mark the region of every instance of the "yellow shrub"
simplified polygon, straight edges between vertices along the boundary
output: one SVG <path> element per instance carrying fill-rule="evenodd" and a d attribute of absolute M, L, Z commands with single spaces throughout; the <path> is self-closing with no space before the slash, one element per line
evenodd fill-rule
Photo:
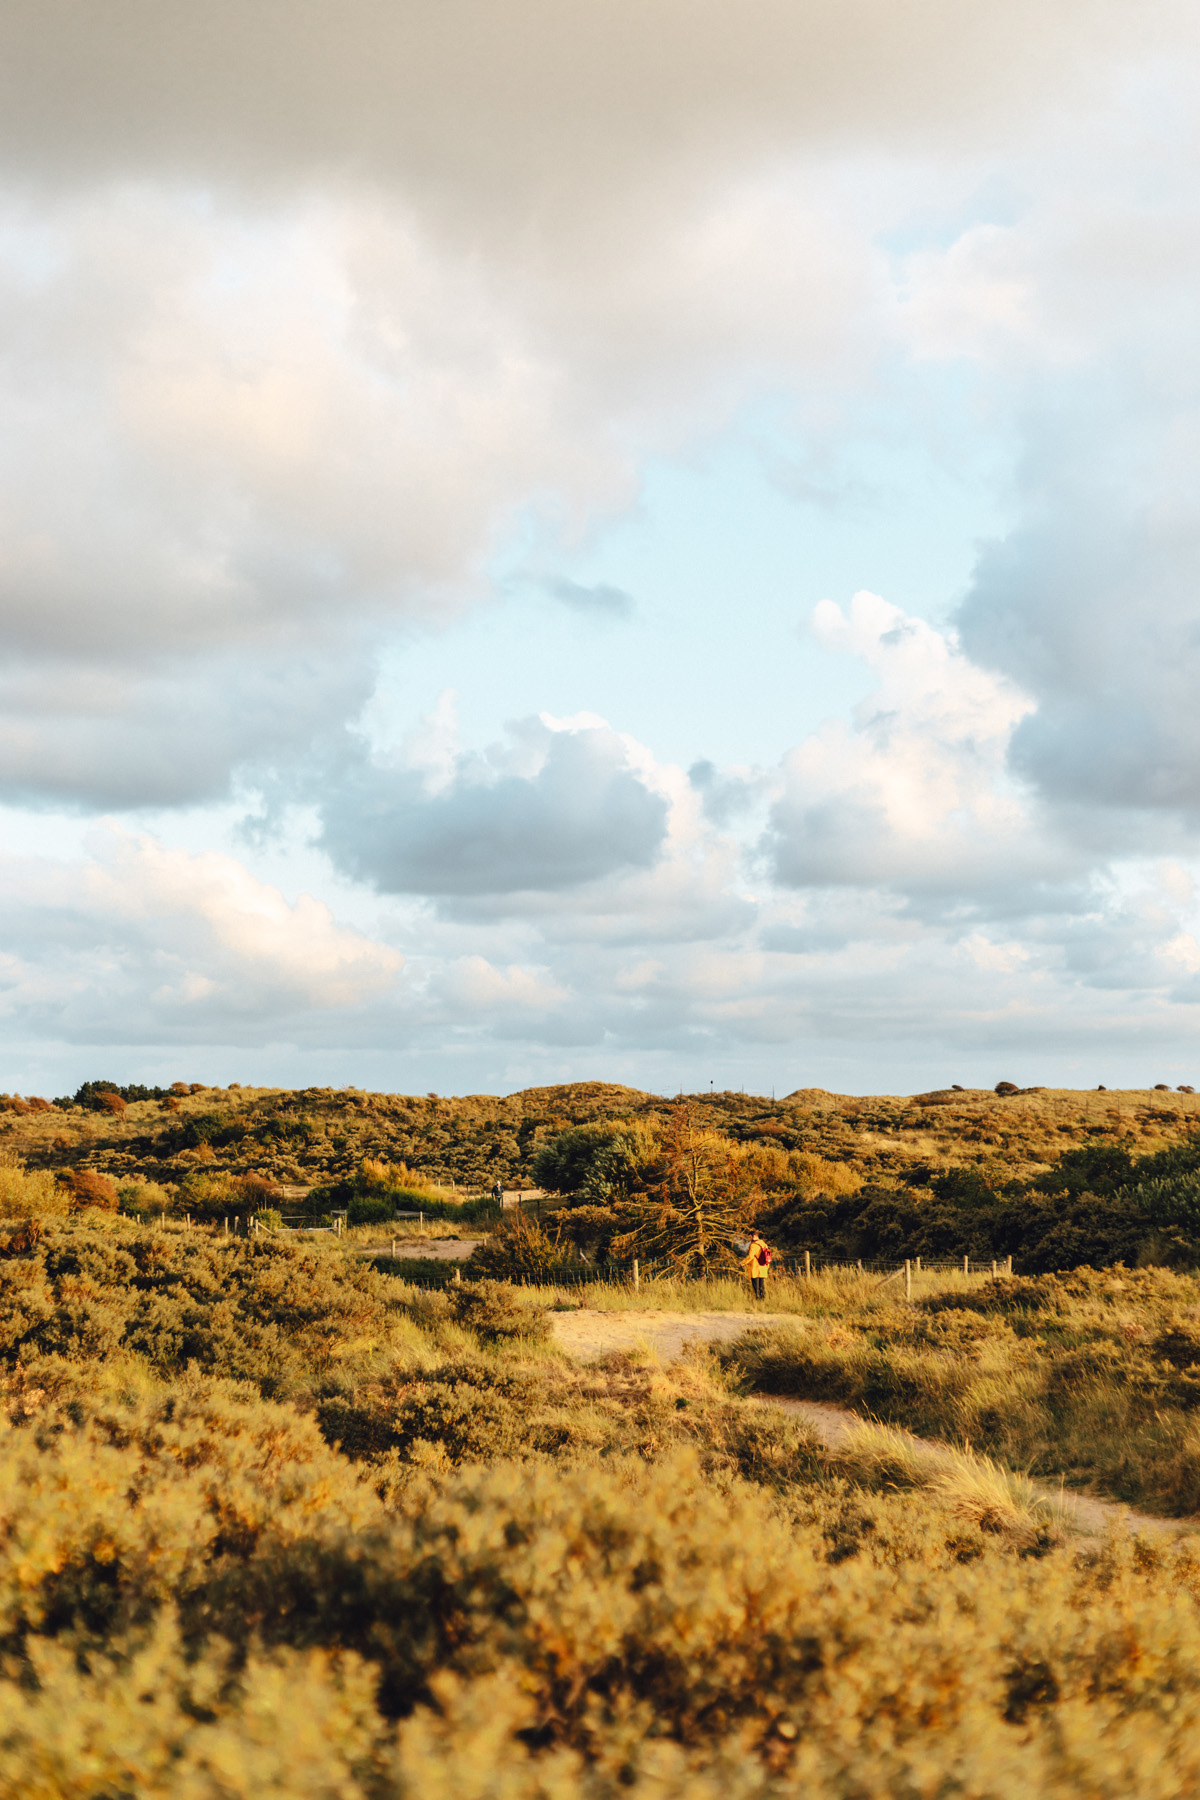
<path fill-rule="evenodd" d="M 836 1197 L 857 1192 L 862 1185 L 862 1176 L 847 1164 L 832 1162 L 810 1151 L 792 1152 L 788 1159 L 791 1173 L 805 1198 L 820 1194 Z"/>
<path fill-rule="evenodd" d="M 0 1218 L 12 1219 L 65 1214 L 71 1210 L 71 1196 L 57 1184 L 52 1171 L 26 1171 L 14 1157 L 2 1157 L 0 1161 Z"/>

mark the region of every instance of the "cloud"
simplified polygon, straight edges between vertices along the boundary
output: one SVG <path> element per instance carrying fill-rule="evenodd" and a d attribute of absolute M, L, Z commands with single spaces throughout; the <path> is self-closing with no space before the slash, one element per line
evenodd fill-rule
<path fill-rule="evenodd" d="M 0 1001 L 12 1024 L 82 1041 L 135 1042 L 256 1040 L 264 1030 L 303 1029 L 305 1021 L 351 1014 L 394 992 L 405 962 L 396 950 L 336 921 L 325 904 L 304 893 L 293 902 L 228 855 L 210 851 L 195 854 L 113 828 L 97 834 L 89 861 L 5 865 L 0 896 L 8 955 L 0 977 Z"/>
<path fill-rule="evenodd" d="M 532 189 L 548 207 L 568 211 L 600 189 L 642 181 L 655 163 L 720 163 L 806 138 L 968 139 L 1088 88 L 1113 60 L 1158 44 L 1188 13 L 1165 5 L 1135 19 L 1110 0 L 1068 0 L 1050 16 L 1032 0 L 1017 0 L 998 15 L 940 0 L 900 14 L 884 0 L 819 0 L 801 9 L 772 0 L 747 0 L 733 34 L 719 0 L 695 0 L 684 15 L 672 0 L 616 0 L 600 13 L 585 5 L 521 0 L 499 12 L 483 0 L 415 0 L 399 10 L 384 0 L 343 0 L 335 16 L 273 0 L 213 0 L 201 16 L 183 0 L 112 0 L 100 14 L 84 0 L 7 7 L 0 32 L 0 153 L 51 178 L 88 170 L 122 176 L 164 165 L 190 177 L 226 172 L 265 183 L 284 179 L 413 176 L 449 211 L 481 201 L 502 220 L 506 201 L 525 207 Z"/>
<path fill-rule="evenodd" d="M 906 263 L 904 308 L 911 342 L 923 357 L 967 356 L 1010 406 L 1021 444 L 1011 490 L 1012 529 L 984 547 L 955 621 L 963 651 L 973 662 L 1013 681 L 1033 704 L 1013 733 L 1009 766 L 1055 812 L 1057 829 L 1098 857 L 1195 843 L 1200 785 L 1200 727 L 1193 698 L 1200 673 L 1196 596 L 1200 572 L 1200 367 L 1195 354 L 1194 299 L 1200 256 L 1200 214 L 1192 174 L 1197 146 L 1194 61 L 1183 55 L 1173 70 L 1163 67 L 1129 105 L 1044 148 L 1053 177 L 1039 180 L 1027 161 L 1028 195 L 1012 224 L 968 229 L 942 250 L 916 252 Z"/>
<path fill-rule="evenodd" d="M 447 1069 L 574 1073 L 572 1051 L 671 1087 L 689 1059 L 812 1057 L 812 1078 L 883 1052 L 926 1086 L 1017 1045 L 1085 1059 L 1103 1032 L 1189 1053 L 1196 1032 L 1197 522 L 1200 428 L 1193 320 L 1200 220 L 1194 197 L 1195 10 L 1075 0 L 1057 8 L 749 0 L 731 33 L 728 6 L 640 3 L 347 0 L 333 12 L 269 0 L 19 2 L 0 18 L 0 789 L 28 805 L 180 808 L 250 782 L 318 807 L 324 854 L 370 893 L 383 922 L 357 931 L 315 899 L 292 899 L 233 859 L 125 834 L 83 864 L 9 865 L 0 901 L 3 989 L 14 1029 L 77 1043 L 265 1041 L 410 1054 Z M 449 699 L 417 733 L 383 720 L 394 757 L 359 748 L 377 660 L 493 595 L 493 569 L 566 570 L 603 521 L 634 509 L 651 464 L 689 458 L 767 403 L 800 467 L 840 471 L 847 436 L 911 438 L 948 461 L 941 425 L 959 398 L 1001 463 L 1016 444 L 1007 535 L 984 551 L 953 630 L 869 594 L 817 609 L 818 640 L 866 665 L 877 686 L 849 719 L 778 729 L 793 747 L 776 769 L 722 767 L 689 742 L 686 774 L 595 715 L 522 720 L 485 752 L 463 749 Z M 542 588 L 581 617 L 639 620 L 625 588 L 553 574 Z M 821 554 L 803 541 L 794 578 L 808 589 Z M 732 584 L 727 629 L 756 598 Z M 863 581 L 877 556 L 864 503 Z M 834 504 L 837 479 L 801 490 Z M 724 705 L 716 635 L 711 692 Z"/>
<path fill-rule="evenodd" d="M 453 619 L 489 592 L 488 559 L 517 527 L 546 543 L 538 563 L 635 498 L 643 457 L 719 425 L 764 378 L 727 306 L 699 312 L 684 295 L 743 281 L 748 251 L 764 257 L 787 221 L 793 264 L 784 289 L 799 288 L 817 262 L 825 279 L 800 308 L 781 290 L 758 334 L 770 361 L 850 378 L 875 276 L 851 232 L 785 192 L 736 244 L 708 228 L 731 203 L 721 195 L 639 248 L 611 279 L 632 289 L 602 301 L 536 259 L 518 270 L 441 243 L 402 201 L 372 193 L 294 194 L 257 213 L 226 194 L 208 200 L 153 184 L 66 192 L 35 204 L 0 191 L 0 641 L 6 650 L 0 795 L 113 807 L 188 802 L 225 793 L 236 771 L 292 761 L 362 709 L 384 644 Z M 620 588 L 557 578 L 556 597 L 593 616 L 627 616 L 631 603 Z"/>
<path fill-rule="evenodd" d="M 418 767 L 389 768 L 363 759 L 346 767 L 324 800 L 321 842 L 338 867 L 388 893 L 467 897 L 570 890 L 625 870 L 652 866 L 666 835 L 667 801 L 649 788 L 630 765 L 628 744 L 602 723 L 561 730 L 534 718 L 510 727 L 510 741 L 483 755 L 462 755 L 432 789 Z"/>
<path fill-rule="evenodd" d="M 1006 771 L 1010 742 L 1032 704 L 1012 682 L 974 666 L 953 638 L 865 591 L 855 596 L 847 615 L 829 601 L 815 610 L 812 628 L 824 646 L 860 656 L 877 677 L 877 688 L 856 707 L 852 725 L 833 719 L 787 755 L 764 846 L 777 880 L 790 887 L 837 886 L 893 889 L 913 901 L 922 896 L 955 905 L 993 898 L 997 890 L 1061 880 L 1079 869 L 1043 835 L 1035 810 Z"/>
<path fill-rule="evenodd" d="M 587 586 L 565 578 L 546 581 L 545 586 L 551 596 L 582 615 L 599 618 L 626 619 L 632 616 L 636 606 L 632 596 L 620 588 L 605 584 Z"/>
<path fill-rule="evenodd" d="M 1200 569 L 1200 511 L 1191 499 L 1177 509 L 1164 495 L 1154 507 L 1131 506 L 1114 469 L 1092 469 L 1093 482 L 1086 481 L 1088 452 L 1073 456 L 1075 477 L 1044 484 L 1035 516 L 983 556 L 959 617 L 964 644 L 978 661 L 1022 683 L 1037 705 L 1013 736 L 1012 765 L 1052 803 L 1114 816 L 1108 826 L 1092 825 L 1092 834 L 1107 831 L 1114 845 L 1140 832 L 1128 814 L 1175 815 L 1194 832 L 1200 821 L 1200 720 L 1195 703 L 1200 667 L 1196 596 Z"/>
<path fill-rule="evenodd" d="M 832 431 L 847 398 L 872 391 L 893 341 L 936 339 L 936 284 L 970 286 L 971 245 L 957 256 L 967 273 L 911 267 L 918 294 L 906 318 L 875 236 L 911 208 L 878 156 L 958 189 L 1025 124 L 1093 105 L 1111 68 L 1185 29 L 1175 8 L 1135 22 L 1110 0 L 1073 0 L 1053 16 L 1023 0 L 995 14 L 942 0 L 905 14 L 879 0 L 797 7 L 752 0 L 731 40 L 725 9 L 705 0 L 681 22 L 673 0 L 603 10 L 529 0 L 500 12 L 480 0 L 350 1 L 333 16 L 268 0 L 195 9 L 177 0 L 47 0 L 0 16 L 0 636 L 6 655 L 0 794 L 92 806 L 186 803 L 226 792 L 235 775 L 290 762 L 359 713 L 383 642 L 448 620 L 489 591 L 488 559 L 516 531 L 541 539 L 540 568 L 636 496 L 647 458 L 692 449 L 764 394 L 789 393 L 805 418 Z M 558 598 L 596 614 L 626 610 L 622 589 L 559 579 Z"/>

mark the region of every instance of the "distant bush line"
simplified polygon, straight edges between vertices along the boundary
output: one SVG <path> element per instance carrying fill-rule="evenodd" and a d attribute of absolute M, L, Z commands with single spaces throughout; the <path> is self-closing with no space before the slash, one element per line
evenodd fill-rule
<path fill-rule="evenodd" d="M 1101 1268 L 1116 1264 L 1194 1267 L 1200 1258 L 1200 1143 L 1196 1139 L 1140 1159 L 1117 1145 L 1086 1146 L 1068 1152 L 1031 1184 L 994 1188 L 975 1168 L 963 1167 L 932 1176 L 926 1186 L 895 1188 L 866 1185 L 857 1194 L 782 1201 L 760 1212 L 758 1224 L 784 1248 L 809 1251 L 828 1261 L 869 1262 L 918 1257 L 929 1262 L 1012 1258 L 1015 1272 L 1030 1275 L 1082 1267 Z"/>

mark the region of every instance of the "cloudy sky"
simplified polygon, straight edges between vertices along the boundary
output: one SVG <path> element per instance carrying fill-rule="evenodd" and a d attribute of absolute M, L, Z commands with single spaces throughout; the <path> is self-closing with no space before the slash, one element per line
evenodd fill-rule
<path fill-rule="evenodd" d="M 0 13 L 0 975 L 5 1089 L 57 1094 L 85 1079 L 271 1081 L 463 1092 L 595 1076 L 651 1087 L 910 1091 L 951 1081 L 1131 1085 L 1200 1079 L 1200 14 L 1176 0 L 911 0 L 205 0 L 9 0 Z"/>

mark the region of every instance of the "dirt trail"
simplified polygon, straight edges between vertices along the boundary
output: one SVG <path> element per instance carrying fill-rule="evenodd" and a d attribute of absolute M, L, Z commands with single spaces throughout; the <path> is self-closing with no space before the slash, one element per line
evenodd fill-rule
<path fill-rule="evenodd" d="M 793 1323 L 794 1315 L 765 1313 L 692 1313 L 644 1311 L 610 1312 L 582 1310 L 550 1315 L 554 1336 L 560 1348 L 582 1360 L 594 1359 L 608 1352 L 646 1347 L 657 1351 L 666 1362 L 679 1357 L 689 1342 L 729 1342 L 753 1326 Z M 1116 1501 L 1061 1488 L 1045 1480 L 1036 1484 L 1046 1495 L 1063 1504 L 1068 1518 L 1081 1537 L 1098 1536 L 1115 1526 L 1146 1535 L 1178 1537 L 1200 1532 L 1200 1517 L 1166 1519 L 1141 1513 Z M 803 1418 L 829 1448 L 837 1448 L 866 1423 L 874 1423 L 849 1410 L 824 1402 L 758 1395 L 746 1403 L 767 1413 L 775 1408 Z M 956 1454 L 950 1446 L 890 1426 L 931 1463 L 951 1462 Z"/>
<path fill-rule="evenodd" d="M 658 1351 L 667 1361 L 679 1357 L 688 1341 L 713 1342 L 734 1339 L 753 1326 L 792 1323 L 792 1314 L 755 1313 L 640 1311 L 610 1312 L 583 1308 L 575 1311 L 550 1314 L 556 1343 L 569 1354 L 587 1361 L 614 1350 L 629 1350 L 644 1346 Z"/>
<path fill-rule="evenodd" d="M 481 1238 L 421 1238 L 407 1239 L 398 1235 L 395 1241 L 397 1259 L 454 1261 L 466 1259 L 482 1240 Z M 391 1254 L 393 1240 L 389 1238 L 381 1243 L 367 1247 L 363 1253 L 373 1256 L 387 1256 Z"/>

